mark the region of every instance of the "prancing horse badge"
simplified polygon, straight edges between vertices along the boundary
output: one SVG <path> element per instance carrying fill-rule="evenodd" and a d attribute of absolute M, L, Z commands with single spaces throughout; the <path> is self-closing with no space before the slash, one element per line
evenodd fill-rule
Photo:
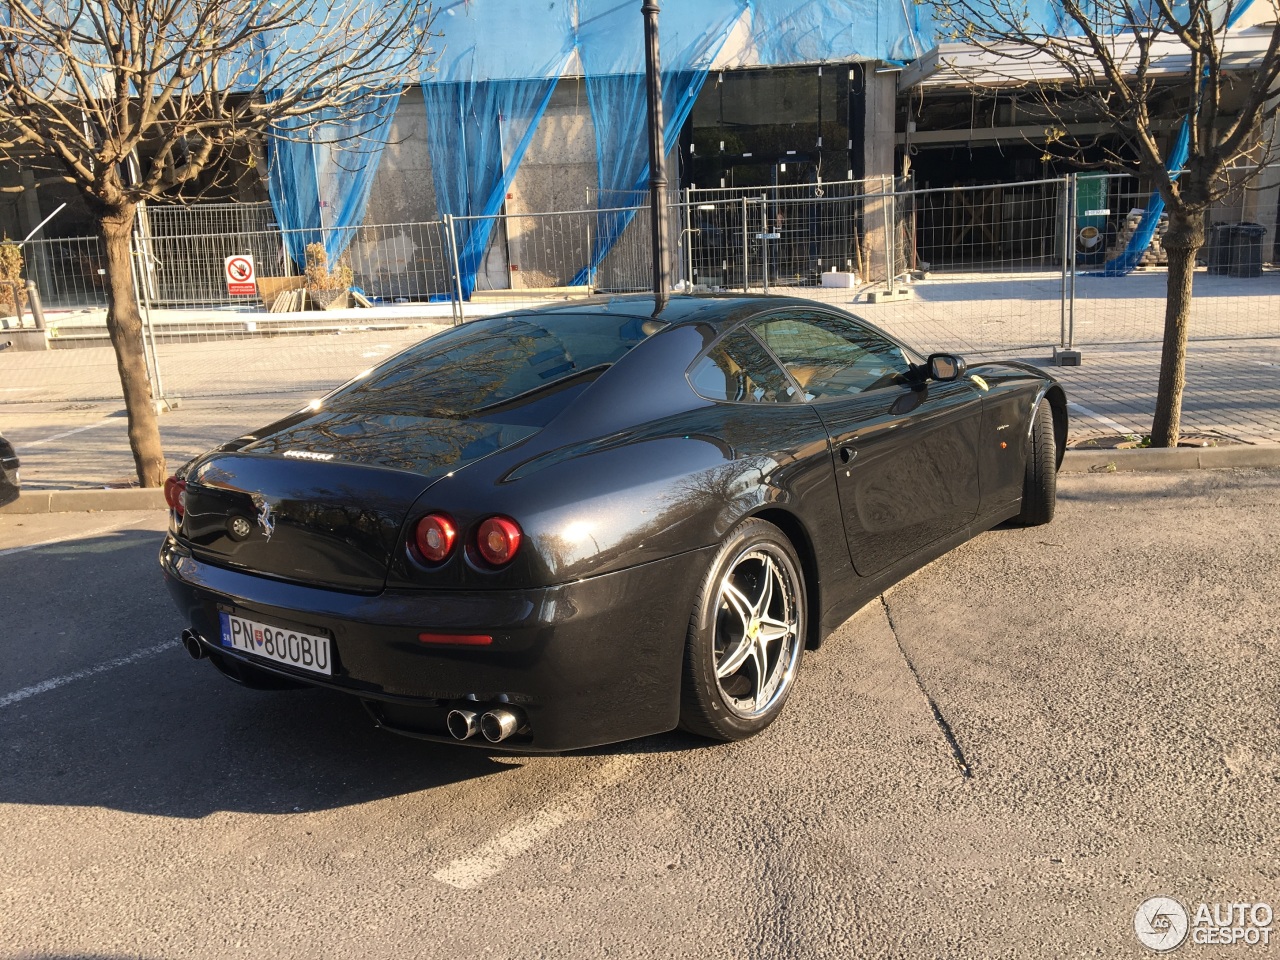
<path fill-rule="evenodd" d="M 255 496 L 254 500 L 258 508 L 257 521 L 267 540 L 269 541 L 274 531 L 275 523 L 272 511 L 272 507 L 270 503 L 264 499 Z"/>

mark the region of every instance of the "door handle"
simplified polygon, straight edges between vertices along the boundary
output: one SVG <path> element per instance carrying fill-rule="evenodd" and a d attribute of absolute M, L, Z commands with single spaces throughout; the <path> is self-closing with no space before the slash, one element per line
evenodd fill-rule
<path fill-rule="evenodd" d="M 842 446 L 839 450 L 839 456 L 842 463 L 847 464 L 851 462 L 857 455 L 856 449 L 848 446 Z"/>

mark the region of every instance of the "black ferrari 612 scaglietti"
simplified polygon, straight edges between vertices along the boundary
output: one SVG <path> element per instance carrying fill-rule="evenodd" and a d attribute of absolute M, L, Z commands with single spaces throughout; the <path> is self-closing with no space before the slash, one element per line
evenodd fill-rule
<path fill-rule="evenodd" d="M 531 752 L 580 748 L 682 728 L 722 741 L 749 737 L 776 719 L 796 680 L 803 653 L 886 587 L 966 539 L 1005 520 L 1037 525 L 1051 519 L 1067 421 L 1065 394 L 1053 377 L 1019 362 L 987 362 L 971 367 L 952 353 L 924 357 L 854 315 L 798 298 L 676 297 L 655 313 L 653 297 L 627 297 L 523 310 L 467 323 L 425 340 L 298 412 L 191 461 L 166 483 L 172 524 L 159 556 L 170 590 L 189 626 L 183 636 L 188 652 L 251 688 L 321 685 L 359 697 L 380 726 L 413 736 Z"/>

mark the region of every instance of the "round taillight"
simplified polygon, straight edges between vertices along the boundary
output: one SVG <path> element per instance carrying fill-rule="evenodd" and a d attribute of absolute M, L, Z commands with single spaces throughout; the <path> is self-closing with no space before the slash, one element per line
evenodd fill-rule
<path fill-rule="evenodd" d="M 178 479 L 175 475 L 166 479 L 164 486 L 164 495 L 166 502 L 180 519 L 184 516 L 186 501 L 186 481 Z"/>
<path fill-rule="evenodd" d="M 456 538 L 456 529 L 450 518 L 442 514 L 428 514 L 418 521 L 414 529 L 414 545 L 420 559 L 429 564 L 436 564 L 444 561 L 451 554 Z"/>
<path fill-rule="evenodd" d="M 522 539 L 522 533 L 518 525 L 511 519 L 500 516 L 493 516 L 482 522 L 478 528 L 476 548 L 482 558 L 488 563 L 494 566 L 501 566 L 508 563 L 514 558 Z"/>

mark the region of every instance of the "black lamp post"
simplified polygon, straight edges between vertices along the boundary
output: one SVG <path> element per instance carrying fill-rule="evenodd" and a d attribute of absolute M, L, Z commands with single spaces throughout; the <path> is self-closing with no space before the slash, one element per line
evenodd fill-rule
<path fill-rule="evenodd" d="M 652 232 L 653 286 L 655 301 L 655 315 L 663 309 L 669 296 L 669 274 L 666 248 L 667 222 L 665 156 L 658 25 L 659 6 L 657 0 L 643 0 L 641 8 L 645 23 L 645 49 L 648 113 L 651 224 Z"/>

